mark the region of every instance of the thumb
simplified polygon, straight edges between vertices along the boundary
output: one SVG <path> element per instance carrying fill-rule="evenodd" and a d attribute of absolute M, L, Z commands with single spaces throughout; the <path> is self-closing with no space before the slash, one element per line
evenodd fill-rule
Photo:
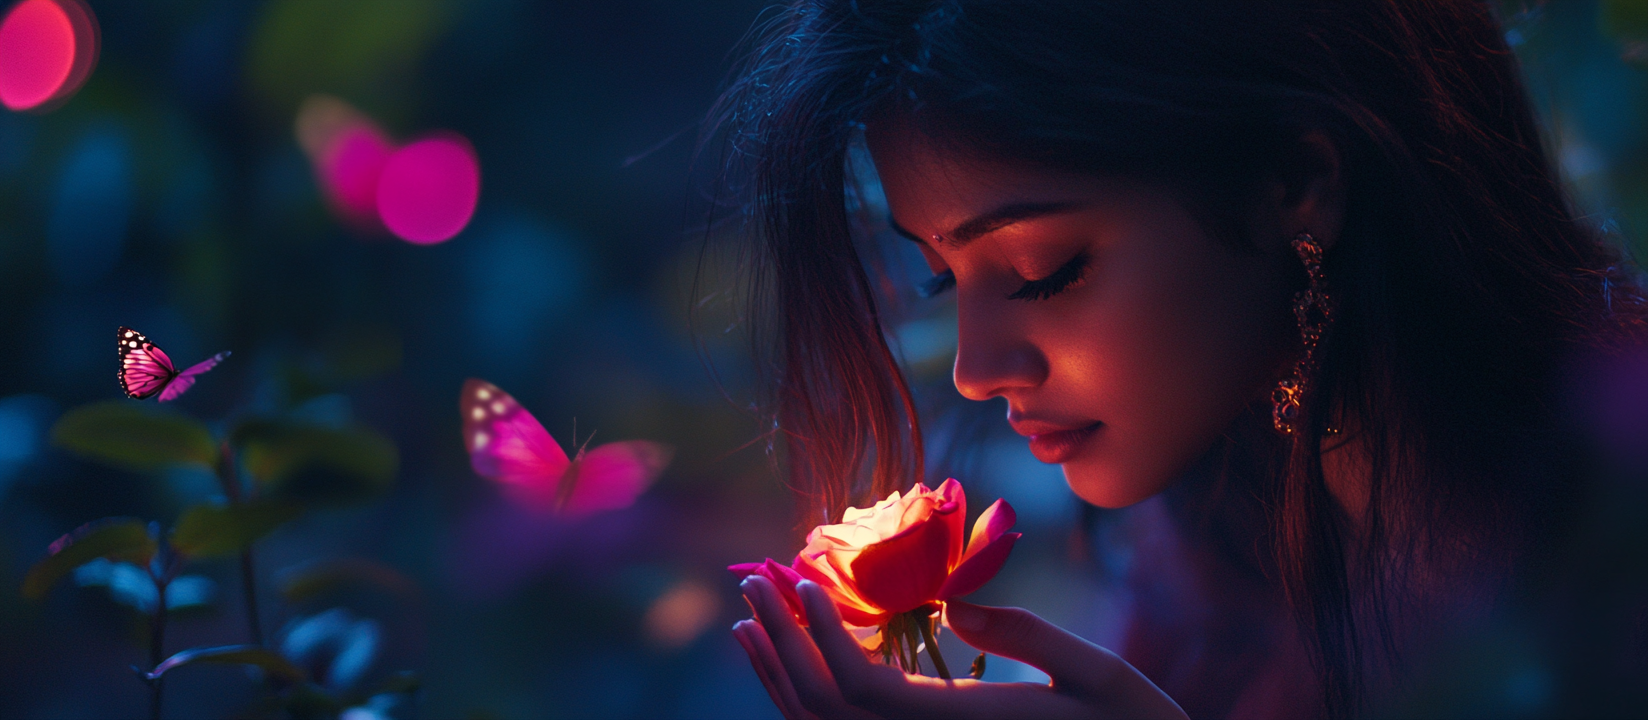
<path fill-rule="evenodd" d="M 1022 662 L 1048 673 L 1055 687 L 1097 693 L 1116 689 L 1111 685 L 1118 680 L 1131 683 L 1133 675 L 1143 679 L 1130 665 L 1113 653 L 1054 625 L 1023 609 L 988 607 L 953 600 L 946 603 L 945 618 L 949 626 L 960 639 L 979 650 Z"/>

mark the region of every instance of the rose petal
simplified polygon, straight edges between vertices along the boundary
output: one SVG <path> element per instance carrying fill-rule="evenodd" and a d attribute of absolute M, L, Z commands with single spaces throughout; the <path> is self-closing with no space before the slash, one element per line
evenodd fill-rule
<path fill-rule="evenodd" d="M 874 608 L 857 595 L 847 583 L 843 581 L 835 571 L 826 564 L 798 557 L 794 569 L 799 575 L 820 585 L 832 599 L 845 621 L 857 625 L 878 625 L 885 620 L 885 614 Z"/>
<path fill-rule="evenodd" d="M 952 539 L 947 556 L 946 568 L 954 568 L 963 560 L 964 544 L 966 533 L 966 497 L 960 483 L 953 478 L 949 478 L 932 493 L 940 505 L 940 513 L 946 513 L 943 519 L 949 527 Z"/>
<path fill-rule="evenodd" d="M 978 552 L 987 544 L 994 541 L 1016 524 L 1016 514 L 1012 507 L 1004 500 L 998 499 L 978 517 L 973 526 L 973 530 L 967 546 L 968 551 L 962 558 L 963 563 Z"/>
<path fill-rule="evenodd" d="M 1013 546 L 1022 533 L 1006 533 L 976 551 L 949 575 L 936 594 L 935 599 L 942 600 L 968 594 L 976 590 L 996 575 L 1004 564 Z"/>
<path fill-rule="evenodd" d="M 758 575 L 767 579 L 777 587 L 787 606 L 803 625 L 807 625 L 806 614 L 795 589 L 795 585 L 804 578 L 791 569 L 769 558 L 761 563 L 745 563 L 728 566 L 728 570 L 742 577 Z"/>
<path fill-rule="evenodd" d="M 773 582 L 778 588 L 786 603 L 794 615 L 800 620 L 802 625 L 806 625 L 806 612 L 796 591 L 796 584 L 805 579 L 791 568 L 768 558 L 759 572 Z"/>
<path fill-rule="evenodd" d="M 857 592 L 874 607 L 893 613 L 908 611 L 934 599 L 947 574 L 946 563 L 950 540 L 947 526 L 942 522 L 925 522 L 905 529 L 893 538 L 867 547 L 851 563 L 851 576 Z"/>
<path fill-rule="evenodd" d="M 757 568 L 763 567 L 764 563 L 742 563 L 727 566 L 727 570 L 739 577 L 743 578 L 756 572 Z"/>

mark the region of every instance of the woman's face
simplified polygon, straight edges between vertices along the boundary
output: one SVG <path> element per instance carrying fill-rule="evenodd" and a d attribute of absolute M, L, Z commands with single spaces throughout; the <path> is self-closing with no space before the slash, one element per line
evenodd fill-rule
<path fill-rule="evenodd" d="M 1162 490 L 1204 453 L 1249 404 L 1266 396 L 1298 347 L 1290 309 L 1291 292 L 1302 282 L 1303 269 L 1286 244 L 1296 229 L 1275 216 L 1255 219 L 1252 234 L 1263 247 L 1245 252 L 1209 235 L 1172 193 L 1134 181 L 1063 174 L 1029 166 L 959 156 L 899 127 L 872 127 L 867 137 L 897 231 L 918 243 L 934 273 L 953 272 L 960 331 L 953 381 L 962 395 L 973 400 L 1006 398 L 1009 422 L 1042 462 L 1061 464 L 1068 483 L 1078 496 L 1100 507 L 1127 507 Z"/>

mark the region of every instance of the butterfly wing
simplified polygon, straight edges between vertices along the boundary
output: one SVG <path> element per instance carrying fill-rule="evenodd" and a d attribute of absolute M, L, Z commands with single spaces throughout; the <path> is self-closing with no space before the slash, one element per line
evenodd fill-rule
<path fill-rule="evenodd" d="M 174 399 L 190 388 L 195 383 L 197 376 L 212 369 L 230 355 L 229 350 L 218 354 L 187 369 L 176 375 L 160 394 L 157 402 L 167 402 Z"/>
<path fill-rule="evenodd" d="M 566 454 L 542 425 L 511 396 L 490 383 L 472 378 L 465 382 L 460 399 L 464 438 L 473 468 L 478 474 L 498 482 L 526 504 L 545 509 L 552 508 L 555 503 L 556 490 L 571 464 Z"/>
<path fill-rule="evenodd" d="M 667 446 L 647 441 L 624 441 L 605 444 L 583 454 L 575 464 L 576 481 L 561 506 L 561 513 L 574 516 L 627 507 L 654 481 L 671 460 L 674 451 Z"/>
<path fill-rule="evenodd" d="M 172 362 L 166 354 L 140 333 L 127 327 L 120 326 L 117 334 L 119 355 L 121 366 L 118 376 L 123 390 L 129 398 L 145 399 L 161 392 L 178 374 Z"/>

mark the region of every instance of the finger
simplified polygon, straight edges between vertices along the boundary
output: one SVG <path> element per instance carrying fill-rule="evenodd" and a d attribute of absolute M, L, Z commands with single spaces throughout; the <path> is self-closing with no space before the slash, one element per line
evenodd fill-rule
<path fill-rule="evenodd" d="M 759 624 L 752 620 L 744 620 L 734 626 L 734 635 L 749 655 L 753 666 L 767 689 L 772 700 L 788 720 L 815 720 L 816 716 L 806 710 L 800 702 L 789 679 L 777 657 L 770 640 Z"/>
<path fill-rule="evenodd" d="M 789 678 L 804 708 L 816 714 L 831 717 L 847 712 L 846 705 L 826 664 L 810 636 L 797 622 L 771 582 L 761 576 L 751 575 L 740 584 L 757 614 L 757 618 L 775 650 L 775 655 Z"/>
<path fill-rule="evenodd" d="M 835 607 L 821 587 L 811 581 L 797 584 L 797 592 L 808 615 L 810 632 L 830 669 L 844 698 L 850 705 L 880 716 L 917 718 L 998 717 L 1031 717 L 1040 718 L 1083 717 L 1086 710 L 1079 702 L 1055 693 L 1046 685 L 1019 683 L 982 683 L 969 679 L 948 681 L 905 673 L 893 667 L 872 662 L 855 639 L 843 626 Z"/>
<path fill-rule="evenodd" d="M 790 713 L 779 690 L 774 684 L 757 651 L 751 642 L 745 635 L 745 625 L 754 623 L 748 620 L 741 620 L 732 627 L 732 634 L 735 639 L 745 651 L 758 678 L 768 693 L 773 703 L 789 718 Z"/>
<path fill-rule="evenodd" d="M 1118 695 L 1125 697 L 1162 694 L 1154 684 L 1116 654 L 1064 630 L 1023 609 L 987 607 L 951 600 L 946 607 L 946 618 L 950 627 L 960 639 L 978 649 L 1029 664 L 1048 674 L 1056 688 L 1099 697 Z"/>
<path fill-rule="evenodd" d="M 809 631 L 834 678 L 839 691 L 847 703 L 863 707 L 860 698 L 879 696 L 904 684 L 904 673 L 887 665 L 872 663 L 857 640 L 846 630 L 834 605 L 820 586 L 809 580 L 797 584 L 796 589 L 809 618 Z"/>

